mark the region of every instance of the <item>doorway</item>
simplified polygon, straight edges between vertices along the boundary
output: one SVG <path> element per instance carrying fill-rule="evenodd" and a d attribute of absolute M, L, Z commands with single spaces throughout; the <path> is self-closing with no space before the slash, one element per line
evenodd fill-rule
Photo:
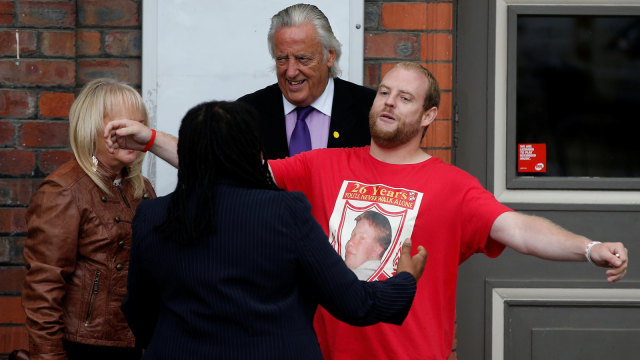
<path fill-rule="evenodd" d="M 630 176 L 615 178 L 560 176 L 542 176 L 517 172 L 518 150 L 516 109 L 517 101 L 517 59 L 513 54 L 513 44 L 517 44 L 518 21 L 522 14 L 546 17 L 602 14 L 602 1 L 562 1 L 536 1 L 535 5 L 525 0 L 476 0 L 472 1 L 457 1 L 455 8 L 454 129 L 455 147 L 453 157 L 454 163 L 472 174 L 502 202 L 518 211 L 547 218 L 572 231 L 600 241 L 623 241 L 629 250 L 632 265 L 634 253 L 640 253 L 640 195 L 637 185 L 640 180 L 632 171 Z M 640 331 L 640 274 L 631 265 L 625 279 L 615 284 L 607 284 L 603 270 L 584 263 L 551 262 L 521 255 L 507 248 L 497 260 L 477 254 L 460 266 L 457 302 L 458 340 L 457 359 L 578 359 L 633 358 L 640 350 L 637 340 Z M 627 14 L 631 7 L 640 8 L 640 2 L 627 1 L 611 11 Z M 630 129 L 619 128 L 608 136 L 625 135 Z"/>

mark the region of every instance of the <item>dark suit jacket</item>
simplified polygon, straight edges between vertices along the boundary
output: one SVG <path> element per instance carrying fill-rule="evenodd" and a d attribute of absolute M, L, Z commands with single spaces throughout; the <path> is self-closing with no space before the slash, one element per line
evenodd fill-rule
<path fill-rule="evenodd" d="M 371 141 L 369 127 L 368 115 L 376 93 L 374 90 L 337 78 L 333 78 L 335 86 L 328 143 L 328 148 L 343 147 L 357 147 L 369 145 Z M 265 149 L 265 158 L 270 159 L 283 158 L 289 156 L 283 103 L 281 91 L 277 83 L 237 99 L 253 106 L 258 111 L 260 118 L 260 128 L 263 145 Z M 332 135 L 336 130 L 340 136 L 336 139 Z"/>
<path fill-rule="evenodd" d="M 313 316 L 318 302 L 337 317 L 355 325 L 365 325 L 380 321 L 400 324 L 407 314 L 416 289 L 415 279 L 406 271 L 388 280 L 368 283 L 359 281 L 331 246 L 321 228 L 310 214 L 310 205 L 302 193 L 281 191 L 248 189 L 227 184 L 216 186 L 216 233 L 195 245 L 182 246 L 162 238 L 153 228 L 164 220 L 170 195 L 153 200 L 144 201 L 138 208 L 133 223 L 133 240 L 129 267 L 128 292 L 122 307 L 139 346 L 146 347 L 144 359 L 323 359 L 313 327 Z"/>

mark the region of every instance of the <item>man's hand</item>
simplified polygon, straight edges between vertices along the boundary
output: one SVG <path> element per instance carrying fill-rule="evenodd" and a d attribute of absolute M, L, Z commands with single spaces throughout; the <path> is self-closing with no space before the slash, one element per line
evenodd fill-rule
<path fill-rule="evenodd" d="M 495 220 L 490 232 L 490 236 L 497 241 L 523 254 L 533 255 L 545 259 L 557 261 L 585 261 L 585 246 L 591 240 L 585 237 L 571 232 L 543 218 L 515 212 L 507 212 L 502 214 Z M 628 255 L 627 250 L 621 242 L 609 242 L 607 243 L 599 243 L 592 246 L 589 254 L 593 263 L 597 266 L 610 268 L 606 272 L 608 282 L 614 282 L 623 278 L 626 273 L 628 262 Z"/>
<path fill-rule="evenodd" d="M 606 243 L 601 243 L 593 245 L 590 251 L 590 257 L 594 264 L 601 267 L 611 268 L 606 271 L 607 279 L 608 282 L 615 282 L 623 278 L 626 274 L 628 263 L 628 251 L 621 242 L 608 242 Z"/>
<path fill-rule="evenodd" d="M 107 150 L 112 154 L 117 148 L 141 151 L 149 141 L 151 137 L 152 133 L 151 129 L 137 121 L 122 119 L 114 120 L 105 125 L 104 134 L 106 141 Z"/>
<path fill-rule="evenodd" d="M 398 272 L 406 271 L 413 275 L 416 280 L 419 280 L 424 270 L 427 258 L 427 253 L 423 246 L 418 246 L 418 253 L 412 257 L 410 256 L 411 248 L 411 239 L 407 238 L 404 242 L 402 246 L 401 253 L 398 264 L 397 271 Z"/>

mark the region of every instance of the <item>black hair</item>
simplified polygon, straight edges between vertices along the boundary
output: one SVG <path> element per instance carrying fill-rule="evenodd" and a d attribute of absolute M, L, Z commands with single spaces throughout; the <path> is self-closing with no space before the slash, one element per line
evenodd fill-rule
<path fill-rule="evenodd" d="M 178 173 L 178 182 L 170 200 L 166 219 L 155 229 L 162 233 L 164 238 L 182 244 L 190 244 L 215 233 L 215 196 L 217 184 L 225 179 L 239 186 L 262 189 L 278 189 L 272 180 L 266 162 L 262 157 L 262 146 L 257 130 L 258 113 L 249 105 L 241 102 L 213 101 L 200 104 L 190 109 L 184 117 L 179 130 L 178 153 L 179 166 Z"/>

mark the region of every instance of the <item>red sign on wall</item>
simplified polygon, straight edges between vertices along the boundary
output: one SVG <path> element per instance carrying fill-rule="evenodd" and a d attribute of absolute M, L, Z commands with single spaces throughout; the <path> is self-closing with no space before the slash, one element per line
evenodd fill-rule
<path fill-rule="evenodd" d="M 531 172 L 542 173 L 546 172 L 546 144 L 518 144 L 518 172 Z"/>

